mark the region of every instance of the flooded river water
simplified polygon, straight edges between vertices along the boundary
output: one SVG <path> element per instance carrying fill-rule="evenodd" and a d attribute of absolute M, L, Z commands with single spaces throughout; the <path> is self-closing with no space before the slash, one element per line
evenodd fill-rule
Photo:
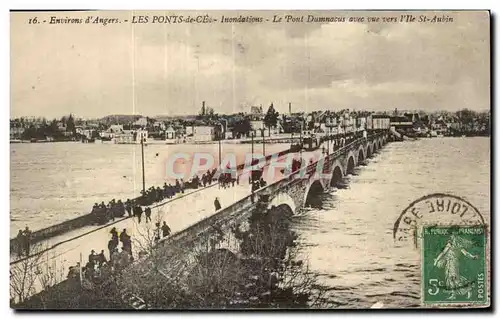
<path fill-rule="evenodd" d="M 141 145 L 105 144 L 65 142 L 61 143 L 27 143 L 10 145 L 10 197 L 11 239 L 21 227 L 29 226 L 33 231 L 89 213 L 94 203 L 103 201 L 107 204 L 112 198 L 124 200 L 139 196 L 142 186 Z M 153 186 L 162 186 L 164 182 L 174 182 L 175 178 L 166 172 L 167 162 L 174 154 L 183 153 L 192 159 L 195 152 L 211 155 L 217 166 L 219 153 L 218 144 L 191 145 L 187 144 L 167 145 L 151 144 L 144 147 L 146 188 Z M 238 163 L 243 163 L 245 154 L 251 152 L 251 144 L 222 144 L 221 153 L 223 160 L 236 153 Z M 288 149 L 290 144 L 265 144 L 266 155 Z M 176 167 L 176 172 L 189 171 L 192 161 L 187 160 L 181 163 L 181 167 Z M 262 144 L 254 144 L 254 153 L 262 153 Z"/>
<path fill-rule="evenodd" d="M 490 138 L 473 138 L 439 138 L 388 144 L 373 158 L 368 160 L 368 165 L 357 167 L 355 175 L 347 177 L 348 187 L 320 195 L 322 205 L 320 209 L 305 208 L 294 217 L 294 227 L 299 235 L 300 257 L 307 258 L 310 270 L 318 276 L 318 283 L 326 289 L 326 297 L 332 307 L 365 308 L 381 301 L 385 307 L 419 306 L 420 276 L 419 252 L 412 244 L 396 245 L 393 239 L 394 222 L 409 204 L 420 197 L 432 193 L 448 193 L 463 197 L 476 207 L 488 224 L 490 217 Z M 117 198 L 125 199 L 137 196 L 142 187 L 141 156 L 139 145 L 90 144 L 71 143 L 49 143 L 45 144 L 11 144 L 11 236 L 26 225 L 33 229 L 39 229 L 87 213 L 95 202 Z M 146 186 L 161 185 L 166 180 L 165 161 L 172 153 L 202 151 L 218 156 L 218 144 L 206 145 L 148 145 L 145 150 Z M 223 145 L 222 155 L 233 152 L 240 154 L 250 151 L 250 144 L 236 145 Z M 286 149 L 288 144 L 266 145 L 267 154 Z M 255 145 L 255 151 L 261 151 L 262 145 Z"/>

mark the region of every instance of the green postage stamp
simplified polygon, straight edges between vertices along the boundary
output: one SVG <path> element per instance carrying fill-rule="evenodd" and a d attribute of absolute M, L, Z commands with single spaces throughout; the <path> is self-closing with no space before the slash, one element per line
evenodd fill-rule
<path fill-rule="evenodd" d="M 426 305 L 442 305 L 447 304 L 452 305 L 463 304 L 483 306 L 488 306 L 487 281 L 489 277 L 487 272 L 486 235 L 485 225 L 475 226 L 422 226 L 422 302 Z"/>

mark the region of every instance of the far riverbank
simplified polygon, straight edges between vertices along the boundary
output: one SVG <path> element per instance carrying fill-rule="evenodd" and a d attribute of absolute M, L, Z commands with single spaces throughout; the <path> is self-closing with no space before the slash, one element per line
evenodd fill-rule
<path fill-rule="evenodd" d="M 227 139 L 222 140 L 198 141 L 190 141 L 174 142 L 166 140 L 158 140 L 150 139 L 146 141 L 146 145 L 196 145 L 225 144 L 245 144 L 252 143 L 259 144 L 264 142 L 270 144 L 282 144 L 291 143 L 300 139 L 300 134 L 278 134 L 280 135 L 266 136 L 257 136 L 253 138 Z M 96 140 L 95 142 L 83 143 L 81 141 L 67 140 L 38 140 L 34 141 L 26 140 L 10 140 L 10 144 L 27 143 L 62 143 L 67 142 L 71 143 L 92 144 L 103 144 L 138 145 L 138 143 L 115 143 L 111 141 Z M 426 136 L 408 136 L 417 139 L 425 139 L 430 138 L 434 139 L 448 137 L 462 138 L 479 137 L 490 137 L 490 134 L 482 134 L 450 135 Z"/>

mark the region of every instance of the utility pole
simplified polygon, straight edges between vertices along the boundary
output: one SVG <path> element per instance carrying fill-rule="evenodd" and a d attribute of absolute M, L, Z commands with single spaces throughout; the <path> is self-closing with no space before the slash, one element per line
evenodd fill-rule
<path fill-rule="evenodd" d="M 330 145 L 329 147 L 330 143 L 330 137 L 329 132 L 330 128 L 328 128 L 327 137 L 327 154 L 329 154 L 330 150 Z"/>
<path fill-rule="evenodd" d="M 80 285 L 83 285 L 83 273 L 82 269 L 83 265 L 83 257 L 81 252 L 80 251 L 80 256 L 79 271 L 79 275 Z"/>
<path fill-rule="evenodd" d="M 302 159 L 302 146 L 303 148 L 302 139 L 303 123 L 304 122 L 301 122 L 300 135 L 299 139 L 300 147 L 299 153 L 300 155 L 301 161 Z"/>
<path fill-rule="evenodd" d="M 299 141 L 300 145 L 302 145 L 302 141 L 303 127 L 303 123 L 301 123 L 299 134 Z"/>
<path fill-rule="evenodd" d="M 227 119 L 221 119 L 221 121 L 223 120 L 225 121 L 225 125 L 223 126 L 221 122 L 219 120 L 219 124 L 221 128 L 221 132 L 219 136 L 219 142 L 218 140 L 219 148 L 219 166 L 221 166 L 222 157 L 221 156 L 221 140 L 224 136 L 225 139 L 225 135 L 227 131 Z"/>
<path fill-rule="evenodd" d="M 302 142 L 302 134 L 303 124 L 305 123 L 301 122 L 300 123 L 300 127 L 299 144 L 299 155 L 301 163 L 302 161 L 302 149 L 303 145 Z"/>
<path fill-rule="evenodd" d="M 219 169 L 221 166 L 221 137 L 219 136 L 218 146 L 219 148 Z"/>
<path fill-rule="evenodd" d="M 253 162 L 254 146 L 254 131 L 252 131 L 251 134 L 251 154 L 252 160 Z"/>
<path fill-rule="evenodd" d="M 141 146 L 142 164 L 142 171 L 143 189 L 143 195 L 145 195 L 145 174 L 144 157 L 144 138 L 141 131 L 140 135 L 141 141 Z"/>
<path fill-rule="evenodd" d="M 250 172 L 250 178 L 251 194 L 252 204 L 254 200 L 254 189 L 253 170 L 254 146 L 254 132 L 252 129 L 251 138 L 251 160 L 250 167 L 252 167 L 252 169 Z"/>

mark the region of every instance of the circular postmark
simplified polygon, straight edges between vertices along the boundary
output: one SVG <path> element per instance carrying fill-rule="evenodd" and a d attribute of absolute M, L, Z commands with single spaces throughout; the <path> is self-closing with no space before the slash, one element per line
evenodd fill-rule
<path fill-rule="evenodd" d="M 398 242 L 412 241 L 416 240 L 418 229 L 421 224 L 447 225 L 484 225 L 484 218 L 477 209 L 468 201 L 458 196 L 449 194 L 439 193 L 435 193 L 421 197 L 410 204 L 401 214 L 394 224 L 393 235 L 395 241 Z"/>

